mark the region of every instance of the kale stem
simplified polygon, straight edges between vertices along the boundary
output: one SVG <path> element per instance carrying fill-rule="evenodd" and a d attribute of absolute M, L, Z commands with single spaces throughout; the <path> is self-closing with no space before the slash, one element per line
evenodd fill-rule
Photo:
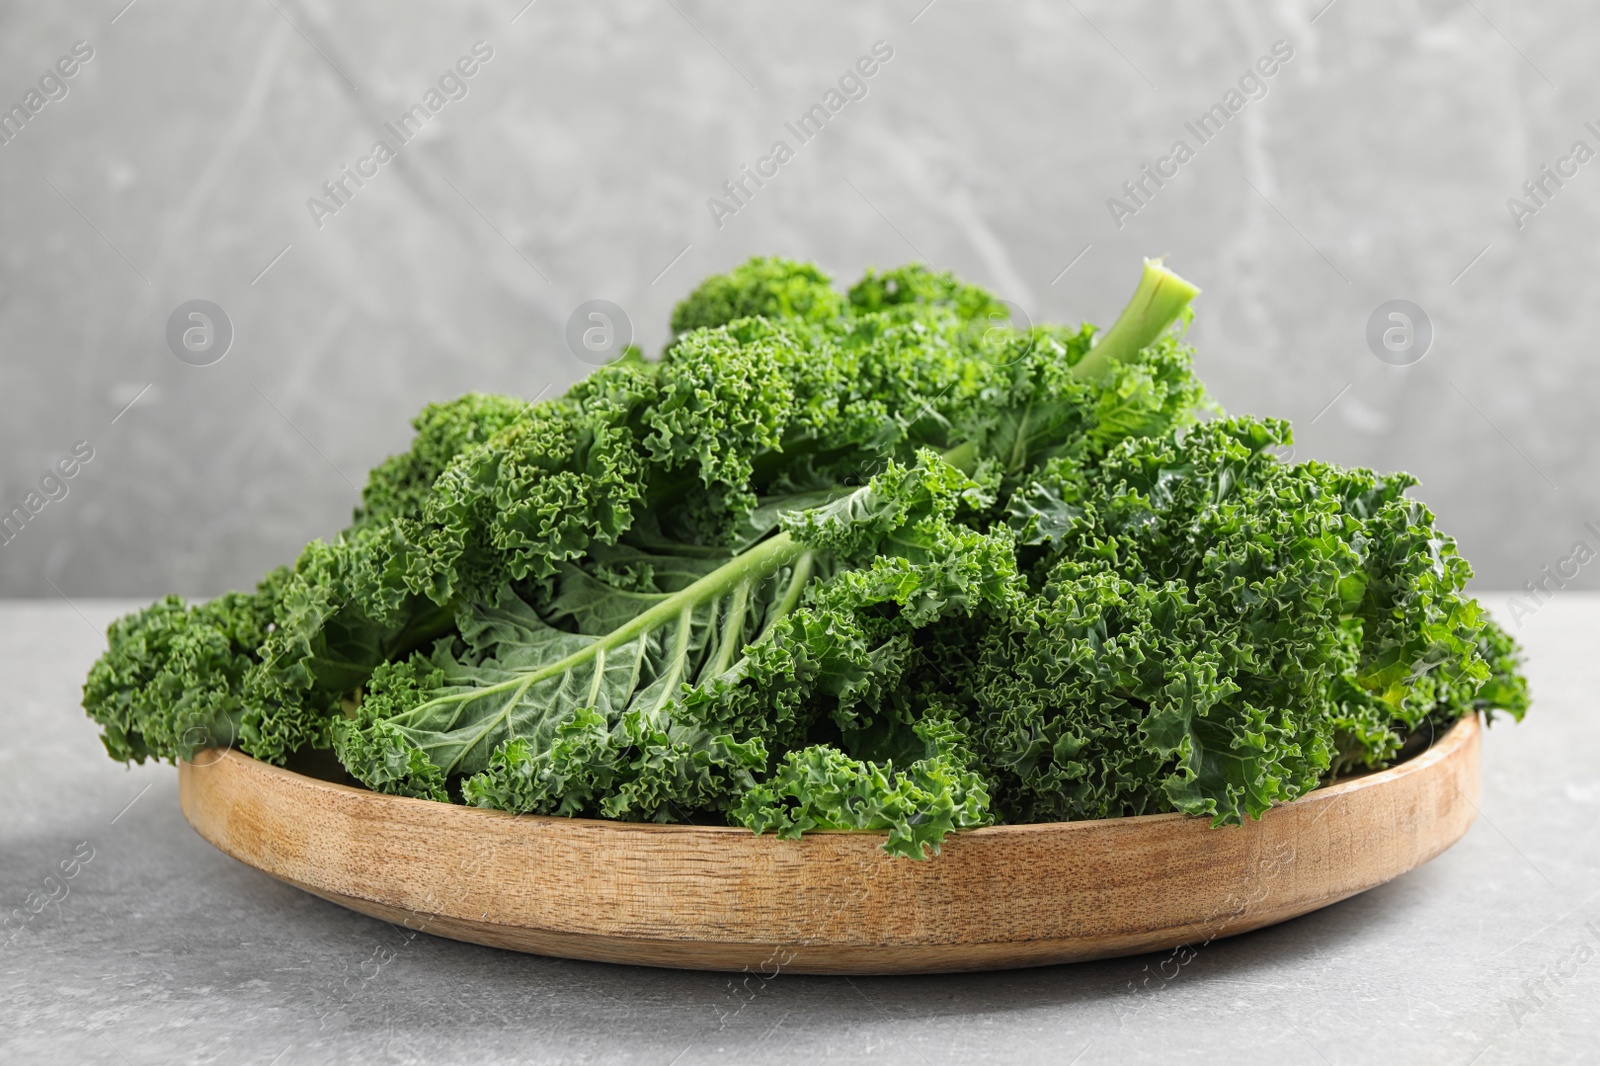
<path fill-rule="evenodd" d="M 1201 290 L 1164 267 L 1160 259 L 1146 259 L 1138 288 L 1114 324 L 1072 369 L 1072 374 L 1083 382 L 1100 383 L 1109 377 L 1112 367 L 1157 340 L 1168 327 L 1181 316 L 1189 303 Z M 969 440 L 956 445 L 943 453 L 943 459 L 970 476 L 976 470 L 981 454 L 977 443 Z M 1032 405 L 1021 415 L 1006 472 L 1013 475 L 1023 466 L 1026 455 L 1026 431 Z"/>
<path fill-rule="evenodd" d="M 1146 259 L 1138 288 L 1116 321 L 1073 369 L 1074 376 L 1086 381 L 1097 382 L 1109 376 L 1113 365 L 1152 343 L 1175 321 L 1200 290 L 1195 286 L 1163 266 L 1160 259 Z"/>

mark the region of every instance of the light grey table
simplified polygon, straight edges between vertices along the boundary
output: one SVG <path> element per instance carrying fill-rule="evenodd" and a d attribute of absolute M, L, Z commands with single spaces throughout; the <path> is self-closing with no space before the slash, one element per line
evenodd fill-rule
<path fill-rule="evenodd" d="M 218 853 L 190 830 L 179 812 L 173 768 L 150 765 L 127 770 L 108 760 L 78 705 L 80 679 L 102 645 L 100 632 L 128 603 L 0 603 L 0 905 L 19 908 L 65 860 L 74 871 L 66 897 L 31 917 L 0 950 L 0 1062 L 164 1063 L 652 1063 L 867 1061 L 892 1063 L 1209 1061 L 1245 1064 L 1595 1062 L 1600 1003 L 1600 721 L 1590 711 L 1600 668 L 1600 598 L 1565 592 L 1522 624 L 1537 705 L 1523 726 L 1500 725 L 1487 735 L 1481 816 L 1463 841 L 1429 865 L 1371 892 L 1282 926 L 1210 944 L 1167 980 L 1156 956 L 980 975 L 852 979 L 781 975 L 746 1003 L 725 974 L 664 971 L 525 956 L 423 936 L 407 943 L 398 930 L 287 887 Z"/>

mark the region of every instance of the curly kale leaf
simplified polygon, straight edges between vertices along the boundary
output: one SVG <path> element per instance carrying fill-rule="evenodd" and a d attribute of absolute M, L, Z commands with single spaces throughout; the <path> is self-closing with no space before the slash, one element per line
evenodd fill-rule
<path fill-rule="evenodd" d="M 771 776 L 745 793 L 732 817 L 757 832 L 775 831 L 781 838 L 797 839 L 802 833 L 819 829 L 888 830 L 884 851 L 918 860 L 939 852 L 941 842 L 951 830 L 989 825 L 988 798 L 982 777 L 941 753 L 915 761 L 902 770 L 852 758 L 824 743 L 788 753 Z"/>
<path fill-rule="evenodd" d="M 986 325 L 1009 319 L 1009 309 L 996 297 L 979 287 L 961 282 L 950 273 L 934 271 L 919 263 L 883 271 L 869 270 L 849 291 L 847 299 L 856 313 L 883 311 L 890 308 L 910 307 L 922 312 L 929 308 L 950 308 L 963 322 L 978 322 Z"/>
<path fill-rule="evenodd" d="M 588 745 L 586 760 L 611 786 L 634 747 L 656 745 L 693 762 L 697 755 L 718 763 L 703 772 L 736 771 L 748 757 L 743 747 L 674 720 L 672 710 L 681 688 L 727 672 L 744 647 L 785 605 L 784 592 L 805 549 L 783 537 L 705 573 L 675 593 L 617 589 L 575 568 L 566 571 L 543 616 L 507 585 L 493 604 L 467 603 L 458 618 L 459 637 L 440 641 L 433 653 L 374 676 L 372 686 L 356 713 L 333 724 L 334 748 L 354 775 L 375 788 L 385 788 L 390 765 L 416 765 L 419 751 L 428 767 L 416 781 L 401 781 L 399 790 L 431 790 L 433 780 L 468 775 L 465 791 L 469 799 L 500 794 L 510 785 L 493 780 L 512 771 L 503 749 L 512 741 L 522 741 L 521 750 L 572 765 L 578 748 Z M 650 779 L 625 793 L 611 788 L 609 815 L 670 816 L 670 810 L 641 804 L 656 794 L 674 795 Z M 595 745 L 585 722 L 571 722 L 576 709 L 612 728 L 610 745 Z M 658 569 L 697 568 L 693 561 L 661 559 Z M 632 758 L 628 766 L 645 776 L 663 770 Z M 557 795 L 551 801 L 556 809 L 574 797 Z M 576 622 L 576 632 L 551 623 Z"/>
<path fill-rule="evenodd" d="M 416 433 L 411 449 L 383 461 L 372 471 L 362 492 L 362 503 L 354 516 L 354 527 L 375 526 L 400 518 L 418 519 L 435 479 L 456 456 L 471 446 L 480 444 L 526 415 L 529 405 L 519 398 L 470 392 L 452 402 L 428 404 L 411 423 Z"/>
<path fill-rule="evenodd" d="M 245 719 L 261 714 L 245 694 L 244 679 L 260 662 L 259 650 L 272 626 L 277 596 L 286 576 L 281 570 L 269 576 L 255 594 L 231 593 L 194 607 L 171 595 L 110 625 L 107 650 L 91 669 L 84 686 L 83 704 L 92 719 L 101 725 L 104 747 L 115 760 L 143 762 L 147 758 L 185 759 L 201 748 L 231 745 L 241 733 Z"/>
<path fill-rule="evenodd" d="M 1015 819 L 1094 817 L 1172 808 L 1235 823 L 1316 787 L 1334 766 L 1379 763 L 1398 749 L 1400 737 L 1434 707 L 1441 682 L 1476 690 L 1489 673 L 1478 646 L 1482 615 L 1461 590 L 1468 573 L 1425 509 L 1401 495 L 1407 482 L 1315 464 L 1283 464 L 1271 452 L 1291 441 L 1286 423 L 1243 418 L 1210 422 L 1174 436 L 1132 438 L 1093 468 L 1055 463 L 1012 504 L 1009 519 L 1024 539 L 1050 549 L 1034 567 L 1044 586 L 1014 626 L 986 633 L 972 697 L 979 705 L 977 738 L 999 773 L 996 802 Z"/>
<path fill-rule="evenodd" d="M 828 505 L 821 520 L 784 519 L 793 532 L 780 532 L 725 561 L 658 556 L 622 548 L 599 556 L 605 568 L 567 567 L 528 600 L 506 585 L 494 606 L 468 602 L 458 618 L 459 637 L 440 641 L 431 656 L 377 670 L 358 708 L 332 725 L 334 749 L 354 775 L 374 788 L 427 797 L 458 776 L 468 802 L 527 810 L 667 820 L 700 810 L 724 810 L 768 768 L 768 755 L 797 742 L 821 714 L 854 728 L 903 667 L 909 634 L 919 623 L 1020 594 L 1018 578 L 1007 566 L 1007 538 L 979 534 L 951 520 L 976 485 L 929 452 L 914 469 L 896 465 L 853 494 L 858 506 Z M 849 541 L 872 565 L 827 576 L 817 560 Z M 626 588 L 604 580 L 624 563 Z"/>
<path fill-rule="evenodd" d="M 676 335 L 702 328 L 724 326 L 736 320 L 755 316 L 811 323 L 829 323 L 845 311 L 845 300 L 831 286 L 829 277 L 813 265 L 776 257 L 755 257 L 727 274 L 710 276 L 673 310 L 670 325 Z"/>

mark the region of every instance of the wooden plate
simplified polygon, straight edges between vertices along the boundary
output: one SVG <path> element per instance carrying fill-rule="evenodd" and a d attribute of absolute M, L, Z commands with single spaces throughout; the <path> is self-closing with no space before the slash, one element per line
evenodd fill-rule
<path fill-rule="evenodd" d="M 372 793 L 260 763 L 235 751 L 210 752 L 180 767 L 181 809 L 201 836 L 231 856 L 302 889 L 363 913 L 454 939 L 533 953 L 603 961 L 703 969 L 865 974 L 959 971 L 1029 966 L 1123 955 L 1199 943 L 1286 920 L 1381 884 L 1431 859 L 1462 837 L 1476 815 L 1481 727 L 1468 716 L 1422 754 L 1388 770 L 1325 787 L 1241 827 L 1212 829 L 1208 821 L 1175 814 L 962 831 L 945 842 L 942 854 L 924 863 L 885 856 L 878 833 L 827 830 L 791 842 L 737 828 L 639 824 L 513 814 Z"/>

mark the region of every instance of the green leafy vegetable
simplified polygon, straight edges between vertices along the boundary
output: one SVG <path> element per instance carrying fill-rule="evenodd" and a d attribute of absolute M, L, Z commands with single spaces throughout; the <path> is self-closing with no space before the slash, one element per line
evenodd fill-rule
<path fill-rule="evenodd" d="M 1234 824 L 1350 771 L 1387 765 L 1410 737 L 1474 712 L 1522 714 L 1529 703 L 1515 645 L 1463 591 L 1471 570 L 1410 490 L 1412 478 L 1276 458 L 1292 438 L 1280 420 L 1216 417 L 1179 334 L 1197 289 L 1153 261 L 1112 329 L 1012 326 L 1006 305 L 981 289 L 917 265 L 870 273 L 843 295 L 813 265 L 759 258 L 704 283 L 673 312 L 674 339 L 657 362 L 631 355 L 548 402 L 472 394 L 422 411 L 413 448 L 374 469 L 350 527 L 245 592 L 189 607 L 173 596 L 115 624 L 83 695 L 114 759 L 180 758 L 222 743 L 277 763 L 306 748 L 330 748 L 353 777 L 378 791 L 515 811 L 655 821 L 711 821 L 792 836 L 814 829 L 885 830 L 887 851 L 922 859 L 958 828 L 1175 810 Z"/>

